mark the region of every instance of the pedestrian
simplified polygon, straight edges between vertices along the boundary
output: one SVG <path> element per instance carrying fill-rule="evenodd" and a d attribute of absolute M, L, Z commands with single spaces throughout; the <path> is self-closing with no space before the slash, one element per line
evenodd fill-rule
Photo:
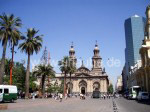
<path fill-rule="evenodd" d="M 62 102 L 62 101 L 63 96 L 62 93 L 59 94 L 60 102 Z"/>
<path fill-rule="evenodd" d="M 114 99 L 117 97 L 115 96 L 117 95 L 113 94 Z"/>
<path fill-rule="evenodd" d="M 68 96 L 66 92 L 65 97 L 65 99 L 66 101 Z"/>
<path fill-rule="evenodd" d="M 85 100 L 85 95 L 83 95 L 83 100 Z"/>
<path fill-rule="evenodd" d="M 55 93 L 54 99 L 55 98 L 56 101 L 58 99 L 58 97 Z"/>
<path fill-rule="evenodd" d="M 78 95 L 76 93 L 75 95 L 76 99 Z"/>
<path fill-rule="evenodd" d="M 32 100 L 35 100 L 35 93 L 33 91 L 32 96 Z"/>
<path fill-rule="evenodd" d="M 101 98 L 104 99 L 104 94 L 103 95 L 102 93 Z"/>
<path fill-rule="evenodd" d="M 80 93 L 80 99 L 83 99 L 83 95 L 84 94 Z"/>
<path fill-rule="evenodd" d="M 104 95 L 104 101 L 105 99 L 105 93 Z"/>
<path fill-rule="evenodd" d="M 47 91 L 45 94 L 45 97 L 46 99 L 48 95 Z"/>

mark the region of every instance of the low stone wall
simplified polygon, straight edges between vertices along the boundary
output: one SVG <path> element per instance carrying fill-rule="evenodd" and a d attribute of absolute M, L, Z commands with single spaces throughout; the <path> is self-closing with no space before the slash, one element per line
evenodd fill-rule
<path fill-rule="evenodd" d="M 0 104 L 0 110 L 6 110 L 7 108 L 7 104 Z"/>

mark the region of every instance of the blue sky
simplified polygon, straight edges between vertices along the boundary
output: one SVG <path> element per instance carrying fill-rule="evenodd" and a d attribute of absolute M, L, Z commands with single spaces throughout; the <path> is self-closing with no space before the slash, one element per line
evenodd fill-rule
<path fill-rule="evenodd" d="M 98 42 L 100 50 L 100 54 L 103 59 L 104 64 L 102 65 L 105 67 L 110 79 L 115 83 L 117 76 L 121 74 L 122 69 L 124 65 L 125 56 L 124 55 L 125 42 L 124 25 L 124 20 L 136 14 L 140 16 L 145 16 L 145 11 L 146 7 L 150 1 L 148 0 L 0 0 L 0 15 L 4 12 L 8 14 L 13 13 L 16 17 L 20 17 L 23 23 L 21 30 L 22 32 L 26 32 L 26 29 L 33 27 L 39 30 L 39 34 L 43 34 L 44 36 L 43 47 L 40 53 L 34 54 L 31 58 L 32 62 L 38 62 L 41 57 L 45 45 L 47 48 L 50 52 L 51 60 L 59 60 L 63 58 L 63 56 L 67 55 L 72 41 L 74 42 L 75 49 L 77 58 L 83 58 L 84 62 L 93 56 L 93 51 L 96 39 Z M 24 59 L 27 60 L 27 55 L 21 52 L 16 48 L 17 52 L 15 56 L 15 61 L 20 61 Z M 109 67 L 106 63 L 109 59 L 120 60 L 120 66 Z M 7 57 L 11 57 L 9 47 L 7 50 Z M 60 72 L 58 66 L 54 67 L 56 72 Z M 0 58 L 2 53 L 2 47 L 0 47 Z"/>

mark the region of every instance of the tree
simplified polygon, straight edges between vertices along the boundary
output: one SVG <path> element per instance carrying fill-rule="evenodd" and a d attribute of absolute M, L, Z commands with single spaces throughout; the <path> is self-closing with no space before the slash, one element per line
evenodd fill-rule
<path fill-rule="evenodd" d="M 59 90 L 58 91 L 59 93 L 63 93 L 64 91 L 63 87 L 64 89 L 64 80 L 62 80 L 60 85 L 59 86 Z"/>
<path fill-rule="evenodd" d="M 55 82 L 55 83 L 50 85 L 48 88 L 47 92 L 52 93 L 62 93 L 63 91 L 62 87 L 63 88 L 62 86 L 64 85 L 61 83 L 59 86 L 57 82 Z"/>
<path fill-rule="evenodd" d="M 74 72 L 75 74 L 76 68 L 74 61 L 71 59 L 69 59 L 69 68 L 70 80 L 69 86 L 71 87 L 71 77 Z M 68 91 L 71 92 L 71 90 Z M 69 89 L 70 89 L 70 88 L 69 87 Z"/>
<path fill-rule="evenodd" d="M 38 33 L 38 30 L 33 29 L 35 28 L 30 28 L 27 30 L 27 34 L 26 37 L 22 37 L 24 38 L 24 42 L 19 45 L 19 49 L 21 49 L 21 51 L 26 53 L 28 56 L 27 69 L 26 76 L 25 89 L 26 87 L 25 94 L 25 98 L 28 98 L 29 94 L 29 82 L 30 66 L 30 56 L 33 55 L 34 52 L 37 54 L 40 50 L 42 46 L 42 35 L 38 36 L 35 35 Z"/>
<path fill-rule="evenodd" d="M 55 76 L 55 73 L 52 66 L 50 64 L 46 65 L 45 64 L 41 64 L 35 67 L 35 71 L 32 73 L 38 77 L 43 77 L 41 78 L 41 82 L 42 94 L 44 98 L 45 92 L 45 80 L 47 77 L 51 77 L 51 78 Z"/>
<path fill-rule="evenodd" d="M 26 70 L 24 66 L 24 63 L 16 62 L 14 62 L 13 73 L 13 78 L 12 76 L 13 80 L 13 83 L 12 84 L 17 86 L 18 90 L 20 90 L 24 91 L 25 80 L 25 76 Z M 10 72 L 10 66 L 11 60 L 7 59 L 6 58 L 5 71 L 4 80 L 4 84 L 9 84 L 10 83 L 10 79 L 9 81 L 10 78 L 10 74 L 9 76 Z"/>
<path fill-rule="evenodd" d="M 7 75 L 11 74 L 10 73 L 10 67 L 11 59 L 5 59 L 5 65 L 4 69 L 5 67 L 5 72 L 4 76 Z"/>
<path fill-rule="evenodd" d="M 114 91 L 113 86 L 111 83 L 108 88 L 108 93 L 113 94 L 113 89 Z"/>
<path fill-rule="evenodd" d="M 35 82 L 36 80 L 37 82 L 37 79 L 35 75 L 32 74 L 34 73 L 30 73 L 29 84 L 29 92 L 32 93 L 33 93 L 33 92 L 38 90 L 38 88 Z"/>
<path fill-rule="evenodd" d="M 10 82 L 9 78 L 10 79 L 9 75 L 10 73 L 10 67 L 11 59 L 5 59 L 5 68 L 4 66 L 5 70 L 5 73 L 3 77 L 3 84 L 9 84 Z"/>
<path fill-rule="evenodd" d="M 9 41 L 10 45 L 13 41 L 15 43 L 16 41 L 20 39 L 20 33 L 18 29 L 19 28 L 20 28 L 22 24 L 21 25 L 21 21 L 20 18 L 17 17 L 16 19 L 13 14 L 9 15 L 6 15 L 5 13 L 1 15 L 0 16 L 0 42 L 2 42 L 3 49 L 2 58 L 0 66 L 0 84 L 3 84 L 3 79 L 5 67 L 5 60 L 6 52 L 7 44 Z"/>
<path fill-rule="evenodd" d="M 25 83 L 25 79 L 26 69 L 24 66 L 24 63 L 16 62 L 14 62 L 13 73 L 13 78 L 12 76 L 13 81 L 12 84 L 17 86 L 18 90 L 25 91 L 25 86 L 24 88 Z"/>
<path fill-rule="evenodd" d="M 67 56 L 65 56 L 62 60 L 58 62 L 58 64 L 60 67 L 61 72 L 64 73 L 64 92 L 63 90 L 65 96 L 66 93 L 66 76 L 69 72 L 70 69 L 69 66 L 70 61 L 69 63 L 69 57 Z"/>
<path fill-rule="evenodd" d="M 13 78 L 12 76 L 13 82 L 12 84 L 17 86 L 17 87 L 20 92 L 20 89 L 23 93 L 25 90 L 25 85 L 24 87 L 25 83 L 26 72 L 26 68 L 24 66 L 24 62 L 14 62 L 13 73 Z M 10 82 L 10 74 L 9 76 L 10 72 L 10 66 L 9 68 L 11 60 L 7 59 L 6 58 L 5 71 L 4 80 L 4 84 L 9 84 Z M 35 83 L 33 82 L 36 81 L 36 77 L 34 77 L 34 74 L 33 76 L 31 72 L 30 74 L 30 81 L 29 83 L 30 87 L 30 91 L 35 91 L 37 88 Z"/>

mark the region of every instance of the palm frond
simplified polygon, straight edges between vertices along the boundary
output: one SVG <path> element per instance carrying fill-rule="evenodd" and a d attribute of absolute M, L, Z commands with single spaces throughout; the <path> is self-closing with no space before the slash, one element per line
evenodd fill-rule
<path fill-rule="evenodd" d="M 29 28 L 28 30 L 27 28 L 27 33 L 26 37 L 22 37 L 24 38 L 24 42 L 23 43 L 19 45 L 19 50 L 20 48 L 22 52 L 23 51 L 28 54 L 32 55 L 34 52 L 37 53 L 39 52 L 42 46 L 42 37 L 40 36 L 35 36 L 38 32 L 38 30 L 36 30 L 33 28 Z"/>
<path fill-rule="evenodd" d="M 20 18 L 18 17 L 14 18 L 16 17 L 12 14 L 10 15 L 6 15 L 4 12 L 1 16 L 0 14 L 0 43 L 1 41 L 3 46 L 5 42 L 9 42 L 9 45 L 13 45 L 11 44 L 17 45 L 17 44 L 20 39 L 20 34 L 21 34 L 18 28 L 20 28 L 22 24 Z"/>
<path fill-rule="evenodd" d="M 37 66 L 36 66 L 34 71 L 33 74 L 37 76 L 41 76 L 42 78 L 43 75 L 53 77 L 55 77 L 55 71 L 54 71 L 52 66 L 50 65 L 46 65 L 42 64 L 44 65 L 41 64 Z"/>

